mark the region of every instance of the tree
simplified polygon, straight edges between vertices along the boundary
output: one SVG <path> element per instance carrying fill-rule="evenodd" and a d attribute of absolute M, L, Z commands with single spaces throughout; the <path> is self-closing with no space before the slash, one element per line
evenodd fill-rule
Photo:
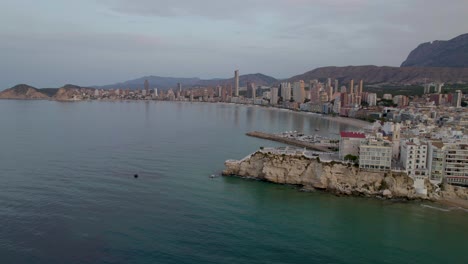
<path fill-rule="evenodd" d="M 348 161 L 357 162 L 358 158 L 357 156 L 350 154 L 347 155 L 343 158 Z"/>

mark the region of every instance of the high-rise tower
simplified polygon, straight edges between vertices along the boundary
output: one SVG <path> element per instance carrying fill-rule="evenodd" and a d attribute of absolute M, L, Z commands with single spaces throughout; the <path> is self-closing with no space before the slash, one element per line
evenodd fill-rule
<path fill-rule="evenodd" d="M 456 107 L 456 108 L 460 108 L 461 107 L 461 103 L 463 95 L 461 91 L 462 90 L 456 90 L 456 91 L 452 96 L 452 105 Z"/>
<path fill-rule="evenodd" d="M 239 95 L 239 70 L 235 70 L 235 96 L 238 97 Z"/>
<path fill-rule="evenodd" d="M 334 92 L 339 92 L 339 82 L 336 78 L 335 80 L 335 83 Z"/>
<path fill-rule="evenodd" d="M 144 85 L 144 89 L 146 94 L 149 94 L 149 84 L 148 80 L 145 80 Z"/>
<path fill-rule="evenodd" d="M 394 159 L 398 159 L 399 158 L 400 148 L 400 138 L 401 124 L 399 123 L 395 123 L 393 127 L 392 136 L 392 156 Z"/>
<path fill-rule="evenodd" d="M 278 103 L 278 88 L 276 87 L 272 87 L 270 90 L 270 104 L 275 105 Z"/>
<path fill-rule="evenodd" d="M 353 78 L 350 82 L 350 89 L 349 93 L 352 94 L 354 93 L 354 81 Z"/>
<path fill-rule="evenodd" d="M 177 89 L 180 93 L 182 91 L 182 87 L 181 83 L 177 83 Z"/>
<path fill-rule="evenodd" d="M 305 99 L 305 85 L 303 80 L 298 81 L 300 82 L 296 82 L 294 83 L 293 92 L 293 100 L 299 103 L 303 103 Z"/>
<path fill-rule="evenodd" d="M 291 97 L 291 84 L 287 82 L 283 82 L 285 83 L 281 83 L 281 95 L 283 99 L 283 101 L 290 101 Z"/>
<path fill-rule="evenodd" d="M 362 95 L 363 91 L 363 80 L 360 80 L 359 89 L 358 94 L 361 95 Z"/>

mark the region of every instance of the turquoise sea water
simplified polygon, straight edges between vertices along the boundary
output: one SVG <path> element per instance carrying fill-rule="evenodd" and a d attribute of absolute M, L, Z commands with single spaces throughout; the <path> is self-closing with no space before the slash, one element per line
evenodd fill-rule
<path fill-rule="evenodd" d="M 240 158 L 261 147 L 278 144 L 245 136 L 245 132 L 256 130 L 271 132 L 294 130 L 313 133 L 318 126 L 322 135 L 334 136 L 348 127 L 309 115 L 256 107 L 216 104 L 155 102 L 88 102 L 66 103 L 47 101 L 4 101 L 0 103 L 0 263 L 468 263 L 468 213 L 461 211 L 443 211 L 423 206 L 419 202 L 399 203 L 361 198 L 339 197 L 320 192 L 303 193 L 292 187 L 236 178 L 208 178 L 212 174 L 221 172 L 225 159 Z M 132 178 L 135 173 L 140 174 L 138 179 Z"/>

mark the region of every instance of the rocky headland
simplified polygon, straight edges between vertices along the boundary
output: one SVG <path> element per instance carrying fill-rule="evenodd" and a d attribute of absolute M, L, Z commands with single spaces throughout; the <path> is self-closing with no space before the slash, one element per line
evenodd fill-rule
<path fill-rule="evenodd" d="M 49 96 L 43 93 L 38 89 L 27 85 L 25 84 L 20 84 L 0 92 L 0 99 L 47 99 L 50 97 Z"/>
<path fill-rule="evenodd" d="M 280 184 L 288 184 L 301 186 L 304 190 L 318 189 L 340 195 L 347 195 L 371 197 L 379 197 L 391 199 L 403 199 L 410 200 L 419 199 L 437 201 L 449 200 L 457 201 L 460 206 L 465 207 L 464 204 L 468 204 L 468 188 L 453 186 L 444 184 L 440 186 L 432 184 L 428 179 L 424 183 L 428 194 L 422 194 L 415 189 L 413 179 L 402 172 L 381 172 L 363 171 L 354 165 L 337 162 L 324 162 L 317 158 L 310 158 L 303 155 L 289 155 L 273 153 L 260 150 L 241 160 L 229 160 L 225 162 L 224 176 L 237 176 L 257 179 Z"/>
<path fill-rule="evenodd" d="M 24 84 L 20 84 L 13 87 L 0 92 L 0 99 L 10 99 L 33 100 L 47 100 L 68 101 L 81 100 L 88 99 L 85 94 L 90 94 L 94 93 L 95 88 L 89 88 L 68 84 L 60 88 L 44 88 L 40 89 Z"/>

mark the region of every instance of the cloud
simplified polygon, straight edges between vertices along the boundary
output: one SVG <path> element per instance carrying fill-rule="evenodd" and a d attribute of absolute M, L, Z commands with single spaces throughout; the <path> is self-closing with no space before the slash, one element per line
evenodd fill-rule
<path fill-rule="evenodd" d="M 41 52 L 43 53 L 52 52 L 56 53 L 61 51 L 68 52 L 75 52 L 84 53 L 92 51 L 109 52 L 149 51 L 163 47 L 167 44 L 159 36 L 127 33 L 103 33 L 69 32 L 63 32 L 61 33 L 40 33 L 18 34 L 2 34 L 0 35 L 3 40 L 0 44 L 0 48 L 6 50 L 15 50 L 19 52 Z"/>
<path fill-rule="evenodd" d="M 368 0 L 260 0 L 238 1 L 200 0 L 195 1 L 191 0 L 96 0 L 101 4 L 118 13 L 132 15 L 170 17 L 183 17 L 187 16 L 198 17 L 202 17 L 214 19 L 229 19 L 242 20 L 248 17 L 266 14 L 281 16 L 297 16 L 317 14 L 324 11 L 335 13 L 357 10 L 375 1 Z"/>
<path fill-rule="evenodd" d="M 0 70 L 5 77 L 0 81 L 12 85 L 30 80 L 37 80 L 47 84 L 73 82 L 80 84 L 104 84 L 144 75 L 198 76 L 206 78 L 231 76 L 233 68 L 240 68 L 242 73 L 261 72 L 278 77 L 287 77 L 322 66 L 360 65 L 368 64 L 398 66 L 419 43 L 440 39 L 449 39 L 466 32 L 468 2 L 464 0 L 451 0 L 450 4 L 437 0 L 252 0 L 236 1 L 202 0 L 84 0 L 71 4 L 58 1 L 45 0 L 40 3 L 19 0 L 0 4 L 0 22 L 5 26 L 0 28 Z M 26 3 L 34 5 L 27 10 L 23 9 Z"/>

